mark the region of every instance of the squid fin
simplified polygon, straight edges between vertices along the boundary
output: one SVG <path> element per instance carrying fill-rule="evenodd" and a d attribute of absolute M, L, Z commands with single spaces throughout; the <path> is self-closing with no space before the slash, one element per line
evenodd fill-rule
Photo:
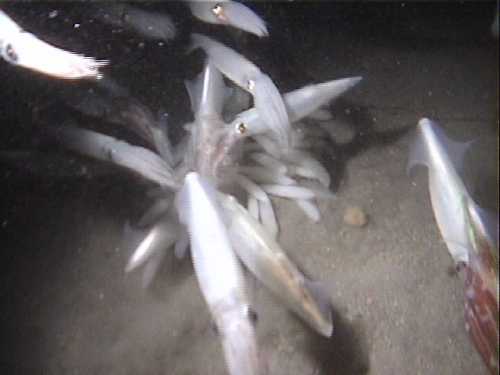
<path fill-rule="evenodd" d="M 227 20 L 228 24 L 239 29 L 246 31 L 260 37 L 267 37 L 269 34 L 265 23 L 259 16 L 246 6 L 236 1 L 223 2 L 224 16 Z"/>
<path fill-rule="evenodd" d="M 262 73 L 255 79 L 254 96 L 255 107 L 261 119 L 268 127 L 271 132 L 274 133 L 278 140 L 283 144 L 288 144 L 289 140 L 290 124 L 287 111 L 281 95 L 270 77 Z"/>
<path fill-rule="evenodd" d="M 459 142 L 451 140 L 437 124 L 428 118 L 422 118 L 417 125 L 417 135 L 414 142 L 410 148 L 410 154 L 407 169 L 407 173 L 410 174 L 412 168 L 417 165 L 424 165 L 432 169 L 433 162 L 428 151 L 428 141 L 426 138 L 430 136 L 431 131 L 437 142 L 441 147 L 443 152 L 447 154 L 457 172 L 460 174 L 463 168 L 465 155 L 469 148 L 475 141 Z"/>

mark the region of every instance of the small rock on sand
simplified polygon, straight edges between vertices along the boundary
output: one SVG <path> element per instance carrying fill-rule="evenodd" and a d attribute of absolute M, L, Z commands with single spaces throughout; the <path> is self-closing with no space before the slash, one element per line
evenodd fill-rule
<path fill-rule="evenodd" d="M 343 219 L 345 224 L 356 227 L 362 227 L 366 225 L 368 221 L 367 215 L 366 214 L 360 207 L 356 206 L 351 206 L 346 208 Z"/>

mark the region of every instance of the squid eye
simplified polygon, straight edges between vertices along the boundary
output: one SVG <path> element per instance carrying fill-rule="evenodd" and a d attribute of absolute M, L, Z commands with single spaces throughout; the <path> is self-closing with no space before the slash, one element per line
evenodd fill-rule
<path fill-rule="evenodd" d="M 253 325 L 257 324 L 258 320 L 258 316 L 257 312 L 250 307 L 246 305 L 246 309 L 245 313 Z"/>
<path fill-rule="evenodd" d="M 3 54 L 4 58 L 10 62 L 11 63 L 17 63 L 18 59 L 18 56 L 11 44 L 7 44 L 5 47 Z"/>
<path fill-rule="evenodd" d="M 238 123 L 236 127 L 238 132 L 241 134 L 245 134 L 247 130 L 247 128 L 245 124 L 243 123 Z"/>
<path fill-rule="evenodd" d="M 217 17 L 223 17 L 223 8 L 220 4 L 216 4 L 212 9 L 212 13 Z"/>

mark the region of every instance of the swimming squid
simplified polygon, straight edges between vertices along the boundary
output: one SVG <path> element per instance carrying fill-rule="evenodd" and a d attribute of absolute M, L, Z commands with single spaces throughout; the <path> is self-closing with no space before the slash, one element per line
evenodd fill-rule
<path fill-rule="evenodd" d="M 248 32 L 260 37 L 267 37 L 269 34 L 264 21 L 250 9 L 244 5 L 238 2 L 229 0 L 220 0 L 222 1 L 213 0 L 209 1 L 205 0 L 188 1 L 192 15 L 205 22 L 215 24 L 228 25 Z"/>
<path fill-rule="evenodd" d="M 230 48 L 210 38 L 203 35 L 194 33 L 191 38 L 192 42 L 191 49 L 202 48 L 208 56 L 211 63 L 225 75 L 229 79 L 237 85 L 253 95 L 255 107 L 262 121 L 277 138 L 283 144 L 287 145 L 289 141 L 289 136 L 290 124 L 287 111 L 281 95 L 276 86 L 269 76 L 264 73 L 255 65 L 243 56 Z"/>
<path fill-rule="evenodd" d="M 245 289 L 243 270 L 233 250 L 223 219 L 217 198 L 217 192 L 209 181 L 196 172 L 191 172 L 186 175 L 183 186 L 176 198 L 176 205 L 181 223 L 185 225 L 190 236 L 191 254 L 195 271 L 199 286 L 213 318 L 221 339 L 228 370 L 231 375 L 255 375 L 260 373 L 256 340 L 249 301 Z"/>
<path fill-rule="evenodd" d="M 408 167 L 410 170 L 414 165 L 421 164 L 427 166 L 429 171 L 429 186 L 431 201 L 436 221 L 442 236 L 455 263 L 465 270 L 465 315 L 466 327 L 474 344 L 492 374 L 497 374 L 499 369 L 499 289 L 498 222 L 489 222 L 487 214 L 471 198 L 457 170 L 462 166 L 468 143 L 459 143 L 449 139 L 437 124 L 424 117 L 418 122 L 416 139 L 412 146 Z"/>
<path fill-rule="evenodd" d="M 145 148 L 139 146 L 135 146 L 110 136 L 98 133 L 93 131 L 72 126 L 67 126 L 54 131 L 55 135 L 68 149 L 94 158 L 113 163 L 128 169 L 161 186 L 176 190 L 179 188 L 179 183 L 171 166 L 157 154 Z"/>
<path fill-rule="evenodd" d="M 320 107 L 333 100 L 347 91 L 356 85 L 361 81 L 362 77 L 351 77 L 347 78 L 334 80 L 317 84 L 311 84 L 283 95 L 283 99 L 287 110 L 290 122 L 293 123 L 313 113 Z M 231 123 L 234 129 L 246 136 L 250 136 L 266 132 L 269 130 L 268 126 L 264 123 L 257 108 L 251 108 L 238 114 Z M 244 129 L 243 133 L 240 129 Z"/>
<path fill-rule="evenodd" d="M 228 229 L 234 250 L 245 265 L 254 275 L 293 311 L 323 336 L 330 337 L 333 329 L 330 306 L 326 298 L 315 292 L 314 283 L 307 279 L 290 260 L 277 242 L 252 215 L 231 196 L 220 194 L 219 199 L 227 217 Z"/>
<path fill-rule="evenodd" d="M 160 14 L 153 12 L 148 12 L 126 4 L 115 2 L 111 4 L 104 2 L 100 2 L 96 4 L 97 10 L 95 16 L 101 21 L 115 27 L 119 27 L 132 30 L 146 38 L 156 40 L 169 41 L 176 37 L 177 31 L 174 23 L 168 14 Z"/>
<path fill-rule="evenodd" d="M 109 63 L 105 60 L 98 60 L 58 48 L 47 43 L 39 39 L 34 35 L 25 31 L 0 9 L 0 54 L 4 60 L 13 65 L 22 67 L 48 75 L 53 77 L 72 80 L 86 78 L 100 79 L 103 75 L 98 70 Z"/>

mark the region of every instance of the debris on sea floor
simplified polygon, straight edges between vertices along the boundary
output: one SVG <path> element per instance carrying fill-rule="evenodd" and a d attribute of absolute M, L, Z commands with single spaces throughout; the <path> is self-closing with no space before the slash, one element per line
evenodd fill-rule
<path fill-rule="evenodd" d="M 343 219 L 345 224 L 355 227 L 363 227 L 368 224 L 368 219 L 367 215 L 361 207 L 357 206 L 350 206 L 345 209 Z"/>

